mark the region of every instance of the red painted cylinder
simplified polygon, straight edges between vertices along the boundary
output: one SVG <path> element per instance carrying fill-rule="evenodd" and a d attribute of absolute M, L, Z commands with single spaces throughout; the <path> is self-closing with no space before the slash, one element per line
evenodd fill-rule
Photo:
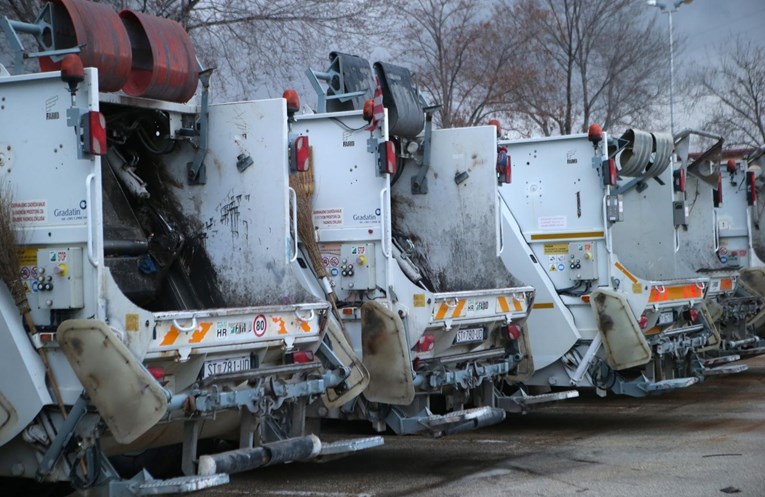
<path fill-rule="evenodd" d="M 184 28 L 175 21 L 157 17 L 130 10 L 123 10 L 119 14 L 129 35 L 132 48 L 132 68 L 129 79 L 122 90 L 129 95 L 178 102 L 186 102 L 194 95 L 198 81 L 198 67 L 192 42 Z"/>
<path fill-rule="evenodd" d="M 44 33 L 44 38 L 54 41 L 57 49 L 66 48 L 82 45 L 80 57 L 85 67 L 96 67 L 99 71 L 99 90 L 104 91 L 118 91 L 123 87 L 130 74 L 132 53 L 128 34 L 116 11 L 110 5 L 83 0 L 52 0 L 54 33 Z M 60 70 L 60 62 L 55 62 L 48 57 L 43 57 L 38 60 L 42 71 Z"/>

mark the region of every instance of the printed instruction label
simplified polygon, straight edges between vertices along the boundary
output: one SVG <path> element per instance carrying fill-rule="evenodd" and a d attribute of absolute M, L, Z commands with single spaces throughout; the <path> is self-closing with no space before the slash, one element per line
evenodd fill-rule
<path fill-rule="evenodd" d="M 43 223 L 47 222 L 47 215 L 48 209 L 46 200 L 31 200 L 27 201 L 11 202 L 11 207 L 12 221 L 15 223 L 24 223 L 28 224 L 39 223 Z"/>
<path fill-rule="evenodd" d="M 545 216 L 538 218 L 538 228 L 541 230 L 566 229 L 567 225 L 567 216 Z"/>
<path fill-rule="evenodd" d="M 314 210 L 313 213 L 314 226 L 321 228 L 331 228 L 343 226 L 344 223 L 343 208 L 329 208 L 325 209 Z"/>

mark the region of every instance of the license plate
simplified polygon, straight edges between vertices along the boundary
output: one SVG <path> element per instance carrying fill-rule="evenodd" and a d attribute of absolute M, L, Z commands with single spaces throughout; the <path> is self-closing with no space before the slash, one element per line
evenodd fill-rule
<path fill-rule="evenodd" d="M 670 324 L 674 322 L 674 313 L 670 311 L 671 312 L 664 312 L 660 314 L 658 324 L 661 325 L 665 325 Z"/>
<path fill-rule="evenodd" d="M 234 373 L 251 369 L 251 358 L 248 356 L 229 358 L 205 361 L 203 366 L 202 379 L 215 375 Z"/>
<path fill-rule="evenodd" d="M 453 344 L 459 344 L 481 342 L 486 339 L 486 332 L 485 328 L 481 327 L 477 327 L 475 328 L 468 328 L 459 330 L 456 335 Z"/>

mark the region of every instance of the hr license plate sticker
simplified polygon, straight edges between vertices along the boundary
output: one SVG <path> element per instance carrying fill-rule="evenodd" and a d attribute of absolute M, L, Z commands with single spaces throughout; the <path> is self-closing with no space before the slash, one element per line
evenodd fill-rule
<path fill-rule="evenodd" d="M 203 366 L 202 379 L 215 375 L 234 373 L 251 369 L 251 358 L 248 356 L 243 356 L 241 357 L 228 358 L 205 361 Z"/>
<path fill-rule="evenodd" d="M 459 330 L 456 335 L 453 344 L 459 344 L 481 342 L 486 339 L 486 332 L 485 328 L 481 327 L 476 327 L 474 328 L 467 328 Z"/>

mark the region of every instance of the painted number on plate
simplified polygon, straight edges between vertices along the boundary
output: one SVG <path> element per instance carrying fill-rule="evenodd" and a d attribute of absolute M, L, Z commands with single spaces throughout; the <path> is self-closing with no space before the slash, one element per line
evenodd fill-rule
<path fill-rule="evenodd" d="M 210 376 L 217 375 L 240 372 L 240 371 L 249 370 L 251 367 L 250 357 L 245 356 L 243 357 L 230 358 L 206 361 L 204 364 L 202 377 L 206 378 Z"/>
<path fill-rule="evenodd" d="M 470 300 L 467 306 L 467 312 L 476 311 L 483 311 L 489 309 L 489 300 Z"/>
<path fill-rule="evenodd" d="M 454 344 L 481 342 L 485 340 L 485 329 L 482 327 L 478 327 L 474 328 L 468 328 L 460 330 L 457 333 L 454 340 Z"/>

